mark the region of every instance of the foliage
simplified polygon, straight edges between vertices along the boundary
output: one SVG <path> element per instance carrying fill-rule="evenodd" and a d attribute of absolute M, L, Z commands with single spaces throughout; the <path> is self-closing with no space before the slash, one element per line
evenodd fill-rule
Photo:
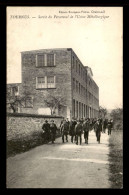
<path fill-rule="evenodd" d="M 107 114 L 107 109 L 105 107 L 99 106 L 99 116 L 103 118 L 105 118 L 105 117 Z"/>
<path fill-rule="evenodd" d="M 113 109 L 110 115 L 114 122 L 114 129 L 120 130 L 118 129 L 122 130 L 123 128 L 123 109 L 121 108 L 115 108 L 117 109 Z"/>
<path fill-rule="evenodd" d="M 47 93 L 44 97 L 44 101 L 47 107 L 48 106 L 49 107 L 51 111 L 51 115 L 53 115 L 56 109 L 61 109 L 65 104 L 65 98 L 60 95 L 56 93 L 50 94 L 52 93 L 47 92 Z"/>
<path fill-rule="evenodd" d="M 121 120 L 123 117 L 123 109 L 121 108 L 115 108 L 117 109 L 113 109 L 110 115 L 111 115 L 111 117 L 115 120 Z"/>
<path fill-rule="evenodd" d="M 23 89 L 22 95 L 19 95 L 17 90 L 17 86 L 12 87 L 16 90 L 15 91 L 14 90 L 12 94 L 12 88 L 11 86 L 7 86 L 6 97 L 7 97 L 6 100 L 7 107 L 13 111 L 14 114 L 16 112 L 18 107 L 25 107 L 25 103 L 28 97 L 30 97 L 31 93 L 29 89 L 27 89 L 24 85 L 24 91 Z M 30 102 L 31 104 L 31 100 L 29 100 Z"/>
<path fill-rule="evenodd" d="M 9 109 L 11 109 L 15 114 L 17 107 L 21 106 L 22 107 L 23 106 L 23 102 L 24 98 L 16 95 L 15 92 L 13 95 L 11 92 L 11 87 L 8 87 L 7 90 L 7 95 L 6 102 Z"/>
<path fill-rule="evenodd" d="M 109 145 L 110 151 L 109 156 L 109 160 L 111 163 L 109 165 L 110 173 L 112 173 L 108 176 L 110 176 L 109 180 L 111 181 L 112 188 L 122 188 L 123 186 L 123 135 L 122 131 L 112 131 L 112 135 L 109 138 Z"/>

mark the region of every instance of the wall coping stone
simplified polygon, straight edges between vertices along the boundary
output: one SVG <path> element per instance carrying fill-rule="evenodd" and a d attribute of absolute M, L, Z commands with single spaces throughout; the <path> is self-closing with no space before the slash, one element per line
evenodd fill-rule
<path fill-rule="evenodd" d="M 28 117 L 41 118 L 63 118 L 61 119 L 65 118 L 62 116 L 48 115 L 43 115 L 35 114 L 21 113 L 7 113 L 7 116 L 14 117 Z"/>

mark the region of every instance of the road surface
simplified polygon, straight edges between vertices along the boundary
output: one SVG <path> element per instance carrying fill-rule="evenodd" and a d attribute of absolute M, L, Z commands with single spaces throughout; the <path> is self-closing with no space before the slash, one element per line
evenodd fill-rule
<path fill-rule="evenodd" d="M 17 154 L 17 155 L 13 157 L 9 157 L 6 164 L 7 168 L 6 181 L 7 188 L 110 188 L 109 175 L 109 163 L 108 158 L 109 150 L 108 141 L 109 138 L 107 134 L 101 134 L 101 142 L 99 145 L 96 139 L 94 131 L 89 132 L 89 143 L 88 145 L 84 143 L 84 137 L 80 146 L 70 142 L 70 135 L 69 138 L 69 142 L 62 143 L 62 139 L 60 138 L 56 139 L 55 144 L 48 143 L 37 147 L 26 152 L 21 154 Z"/>

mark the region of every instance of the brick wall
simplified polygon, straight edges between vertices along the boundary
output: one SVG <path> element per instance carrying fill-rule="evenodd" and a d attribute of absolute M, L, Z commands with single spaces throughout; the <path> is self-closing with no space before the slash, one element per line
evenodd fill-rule
<path fill-rule="evenodd" d="M 99 90 L 98 86 L 94 83 L 93 79 L 88 75 L 86 67 L 82 63 L 72 49 L 49 49 L 37 50 L 22 52 L 21 58 L 22 62 L 22 84 L 19 88 L 19 94 L 24 95 L 25 89 L 33 99 L 33 108 L 20 108 L 19 112 L 24 113 L 29 113 L 38 114 L 38 109 L 47 107 L 44 102 L 44 95 L 49 93 L 57 95 L 61 95 L 66 100 L 65 105 L 60 111 L 55 113 L 61 116 L 68 117 L 70 112 L 70 120 L 73 115 L 74 105 L 73 100 L 75 100 L 75 105 L 77 101 L 81 103 L 81 109 L 83 103 L 83 111 L 84 109 L 84 105 L 87 106 L 87 116 L 82 115 L 82 108 L 79 117 L 89 117 L 89 109 L 91 108 L 92 113 L 90 117 L 94 117 L 97 116 L 97 112 L 94 116 L 94 114 L 99 108 Z M 47 76 L 56 76 L 56 88 L 46 89 L 36 89 L 36 77 L 44 77 Z M 54 54 L 55 58 L 55 66 L 50 67 L 46 66 L 42 67 L 36 67 L 36 58 L 37 54 Z M 85 90 L 84 94 L 76 92 L 76 82 L 75 84 L 75 88 L 73 91 L 73 78 L 81 84 Z M 73 55 L 75 60 L 79 61 L 78 62 L 78 69 L 76 73 L 76 61 L 73 67 Z M 93 82 L 89 87 L 89 79 Z M 92 97 L 89 99 L 89 91 Z M 80 66 L 80 75 L 79 72 L 79 64 Z M 96 89 L 95 91 L 93 85 L 94 85 Z M 87 96 L 86 93 L 86 88 L 87 90 Z"/>
<path fill-rule="evenodd" d="M 26 85 L 27 90 L 28 90 L 32 97 L 34 97 L 33 102 L 33 108 L 22 108 L 20 112 L 31 113 L 37 114 L 38 110 L 38 108 L 42 108 L 45 107 L 43 95 L 47 93 L 47 91 L 53 94 L 53 93 L 60 94 L 66 99 L 66 104 L 69 108 L 71 111 L 72 109 L 71 86 L 71 52 L 66 49 L 59 49 L 54 50 L 48 49 L 50 50 L 42 50 L 26 52 L 22 52 L 22 87 L 20 90 L 21 95 L 25 89 L 24 85 Z M 50 54 L 54 53 L 55 55 L 55 67 L 36 67 L 36 55 L 37 53 L 41 53 Z M 36 77 L 41 77 L 44 76 L 56 76 L 56 88 L 52 89 L 36 89 Z M 64 117 L 67 117 L 66 111 L 65 113 L 61 112 L 61 115 L 62 113 Z M 63 109 L 64 111 L 67 109 Z"/>
<path fill-rule="evenodd" d="M 42 125 L 44 122 L 44 120 L 48 120 L 48 123 L 50 120 L 54 120 L 58 128 L 60 124 L 60 123 L 63 118 L 64 117 L 57 117 L 38 115 L 29 114 L 17 113 L 8 113 L 7 116 L 7 128 L 6 132 L 7 140 L 20 139 L 25 138 L 30 135 L 34 132 L 42 132 Z"/>
<path fill-rule="evenodd" d="M 75 115 L 73 111 L 72 114 L 72 115 L 76 117 L 77 117 L 77 101 L 78 103 L 78 118 L 85 117 L 97 117 L 97 111 L 99 108 L 99 102 L 96 102 L 94 101 L 95 97 L 98 101 L 98 96 L 99 90 L 98 92 L 98 87 L 93 80 L 89 75 L 86 68 L 81 62 L 77 56 L 74 52 L 73 50 L 71 55 L 72 61 L 72 97 L 75 102 L 73 105 L 72 111 L 73 110 L 75 110 Z M 79 94 L 79 84 L 78 87 L 78 93 L 76 90 L 76 82 L 77 80 L 80 85 L 80 86 L 84 88 L 84 92 L 82 92 L 81 89 Z M 75 86 L 73 90 L 73 87 L 73 79 L 75 79 Z M 80 114 L 79 111 L 79 103 L 81 103 Z M 89 109 L 90 109 L 91 106 L 91 114 L 88 113 L 90 113 Z M 83 115 L 82 112 L 82 104 L 83 106 Z M 89 97 L 89 92 L 91 95 L 90 99 Z M 94 86 L 97 89 L 95 90 L 94 91 Z M 87 113 L 86 110 L 86 105 L 87 107 Z M 90 86 L 89 83 L 89 79 L 90 81 Z M 87 94 L 86 92 L 87 89 Z M 85 110 L 85 115 L 84 113 Z"/>

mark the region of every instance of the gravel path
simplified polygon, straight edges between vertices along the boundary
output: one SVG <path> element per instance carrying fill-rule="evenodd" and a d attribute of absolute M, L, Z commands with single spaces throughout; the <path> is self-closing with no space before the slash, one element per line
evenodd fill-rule
<path fill-rule="evenodd" d="M 89 145 L 84 144 L 84 138 L 82 141 L 82 145 L 78 145 L 70 142 L 70 135 L 69 138 L 69 142 L 63 144 L 61 138 L 56 139 L 55 145 L 51 143 L 39 146 L 31 150 L 21 154 L 16 155 L 16 156 L 8 158 L 6 163 L 7 169 L 7 179 L 6 177 L 7 188 L 110 188 L 109 175 L 109 164 L 108 160 L 109 148 L 108 144 L 109 138 L 107 134 L 101 134 L 101 143 L 99 144 L 97 143 L 94 131 L 91 131 L 89 135 Z"/>

